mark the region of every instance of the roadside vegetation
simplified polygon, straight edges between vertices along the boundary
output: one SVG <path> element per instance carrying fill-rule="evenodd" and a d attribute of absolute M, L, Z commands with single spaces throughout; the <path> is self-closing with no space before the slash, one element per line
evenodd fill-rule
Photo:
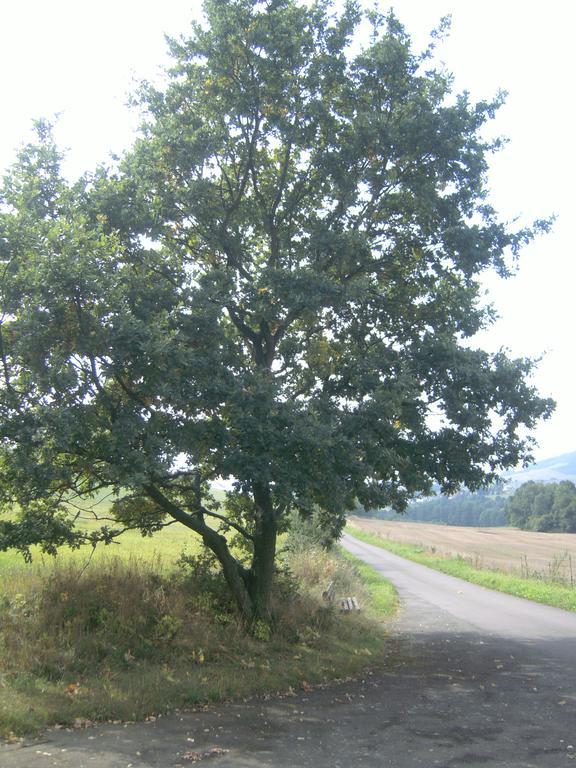
<path fill-rule="evenodd" d="M 417 545 L 395 542 L 373 533 L 368 533 L 350 526 L 347 529 L 349 533 L 361 540 L 387 550 L 395 554 L 448 574 L 485 587 L 559 608 L 576 611 L 576 588 L 565 583 L 559 583 L 544 574 L 537 574 L 527 577 L 492 569 L 478 568 L 472 557 L 468 558 L 463 556 L 452 557 L 439 554 Z"/>
<path fill-rule="evenodd" d="M 396 599 L 390 584 L 347 557 L 315 547 L 294 547 L 285 552 L 274 592 L 274 625 L 258 625 L 252 634 L 247 633 L 213 560 L 190 548 L 174 568 L 169 543 L 167 552 L 153 540 L 145 556 L 138 557 L 119 546 L 115 555 L 98 554 L 86 568 L 78 556 L 25 566 L 4 560 L 0 565 L 2 584 L 0 595 L 0 736 L 7 739 L 36 732 L 50 725 L 83 727 L 97 721 L 130 721 L 159 715 L 168 711 L 277 691 L 289 694 L 295 689 L 353 675 L 380 662 L 386 638 L 381 620 L 395 611 Z M 359 615 L 344 615 L 323 600 L 322 593 L 330 581 L 334 581 L 337 595 L 357 595 L 363 610 Z"/>

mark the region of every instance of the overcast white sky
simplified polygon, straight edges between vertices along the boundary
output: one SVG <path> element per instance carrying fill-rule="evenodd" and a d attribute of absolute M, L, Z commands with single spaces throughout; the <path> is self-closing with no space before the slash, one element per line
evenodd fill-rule
<path fill-rule="evenodd" d="M 510 144 L 492 161 L 490 181 L 493 203 L 505 217 L 525 221 L 555 213 L 558 217 L 553 233 L 538 240 L 524 251 L 517 276 L 507 281 L 487 280 L 488 291 L 502 318 L 478 341 L 491 351 L 505 345 L 516 355 L 544 356 L 534 381 L 542 392 L 557 399 L 557 413 L 535 433 L 540 445 L 535 454 L 537 459 L 576 449 L 575 345 L 576 267 L 573 232 L 576 195 L 571 191 L 576 174 L 573 145 L 575 115 L 572 47 L 576 5 L 568 0 L 548 0 L 547 4 L 514 0 L 397 0 L 392 6 L 419 44 L 424 45 L 428 33 L 443 15 L 452 14 L 452 34 L 440 47 L 438 55 L 456 75 L 456 88 L 469 90 L 474 98 L 490 98 L 500 87 L 510 94 L 495 123 L 497 133 L 509 136 Z M 60 145 L 69 148 L 68 173 L 76 175 L 128 146 L 137 118 L 124 104 L 139 77 L 155 77 L 167 59 L 163 33 L 176 36 L 188 30 L 191 19 L 200 15 L 200 4 L 185 0 L 142 1 L 127 0 L 2 0 L 0 7 L 0 64 L 3 117 L 0 123 L 0 170 L 10 164 L 17 145 L 28 138 L 32 118 L 60 113 L 57 135 Z"/>

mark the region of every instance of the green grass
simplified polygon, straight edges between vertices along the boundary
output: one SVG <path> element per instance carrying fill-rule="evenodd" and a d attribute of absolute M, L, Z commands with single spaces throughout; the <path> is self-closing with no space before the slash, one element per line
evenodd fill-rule
<path fill-rule="evenodd" d="M 391 541 L 374 534 L 363 532 L 348 525 L 347 530 L 358 539 L 379 547 L 405 558 L 481 586 L 548 605 L 576 612 L 576 588 L 536 578 L 525 578 L 501 571 L 475 568 L 463 557 L 445 557 L 434 554 L 418 546 Z"/>
<path fill-rule="evenodd" d="M 391 617 L 398 609 L 398 598 L 394 586 L 374 569 L 341 547 L 340 554 L 345 560 L 352 564 L 362 583 L 367 596 L 366 608 L 369 615 L 376 620 L 380 620 Z"/>
<path fill-rule="evenodd" d="M 121 561 L 127 564 L 131 561 L 152 564 L 158 572 L 172 571 L 182 554 L 193 555 L 201 550 L 200 538 L 180 524 L 175 524 L 149 537 L 143 537 L 138 531 L 125 532 L 115 543 L 108 545 L 99 544 L 94 551 L 91 546 L 86 545 L 75 550 L 65 547 L 61 548 L 56 556 L 43 554 L 33 547 L 31 563 L 25 562 L 21 554 L 13 551 L 0 552 L 0 594 L 13 594 L 27 591 L 34 585 L 38 585 L 51 577 L 54 571 L 69 566 L 74 566 L 80 571 L 101 567 L 105 568 L 112 562 Z"/>
<path fill-rule="evenodd" d="M 88 544 L 75 549 L 63 546 L 55 557 L 43 554 L 38 546 L 31 547 L 32 563 L 26 563 L 22 555 L 15 551 L 0 552 L 0 579 L 5 582 L 25 580 L 50 575 L 55 565 L 74 564 L 81 567 L 107 562 L 111 559 L 120 559 L 127 562 L 133 558 L 148 562 L 154 561 L 161 562 L 163 568 L 169 568 L 183 553 L 192 554 L 199 551 L 201 545 L 199 537 L 179 523 L 175 523 L 150 536 L 143 536 L 137 531 L 127 531 L 109 545 L 99 544 L 94 550 Z M 109 510 L 110 503 L 107 495 L 97 499 L 93 510 L 105 516 Z M 78 527 L 87 531 L 95 530 L 105 523 L 94 520 L 83 520 Z"/>
<path fill-rule="evenodd" d="M 82 568 L 89 561 L 94 564 L 107 562 L 112 558 L 119 558 L 126 561 L 136 558 L 146 562 L 159 561 L 164 569 L 176 562 L 182 553 L 191 554 L 197 553 L 202 548 L 199 537 L 179 523 L 175 523 L 150 536 L 143 536 L 137 531 L 127 531 L 109 545 L 99 544 L 93 552 L 91 545 L 86 545 L 74 550 L 67 547 L 61 548 L 56 558 L 41 553 L 39 547 L 31 547 L 32 564 L 26 563 L 21 554 L 15 551 L 0 552 L 0 580 L 7 582 L 50 574 L 55 564 L 75 563 Z M 84 506 L 93 513 L 105 517 L 110 511 L 112 496 L 109 491 L 103 490 Z M 79 524 L 79 528 L 89 531 L 99 528 L 105 521 L 85 519 Z M 218 489 L 212 491 L 215 500 L 223 500 L 224 492 Z"/>
<path fill-rule="evenodd" d="M 283 692 L 357 674 L 383 663 L 386 633 L 382 621 L 396 609 L 395 591 L 369 567 L 352 558 L 317 551 L 298 553 L 287 560 L 291 575 L 279 578 L 276 597 L 277 625 L 271 636 L 251 637 L 244 632 L 218 579 L 206 572 L 178 573 L 173 567 L 162 568 L 175 547 L 180 553 L 182 540 L 160 539 L 138 559 L 123 552 L 122 557 L 93 560 L 87 569 L 73 557 L 44 564 L 33 573 L 19 568 L 17 581 L 0 589 L 0 736 L 8 739 L 38 732 L 51 724 L 80 725 L 86 722 L 136 720 L 177 709 L 270 692 Z M 363 609 L 360 614 L 340 614 L 322 600 L 321 593 L 331 579 L 337 586 L 337 596 L 357 595 Z"/>

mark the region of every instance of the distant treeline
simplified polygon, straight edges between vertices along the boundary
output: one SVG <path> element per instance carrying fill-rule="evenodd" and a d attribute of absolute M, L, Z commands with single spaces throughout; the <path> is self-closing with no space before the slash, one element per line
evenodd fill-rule
<path fill-rule="evenodd" d="M 439 496 L 414 502 L 408 508 L 404 515 L 385 510 L 366 511 L 361 508 L 356 510 L 357 514 L 388 520 L 401 520 L 452 525 L 487 527 L 511 525 L 526 530 L 576 533 L 576 486 L 571 480 L 554 483 L 539 483 L 531 481 L 522 485 L 511 495 L 504 495 L 502 486 L 477 493 L 461 493 L 451 497 Z"/>
<path fill-rule="evenodd" d="M 401 520 L 452 525 L 490 527 L 508 525 L 504 506 L 506 502 L 505 497 L 491 493 L 462 493 L 451 497 L 439 496 L 414 502 L 409 506 L 406 513 L 402 515 L 386 510 L 382 510 L 366 512 L 358 509 L 358 513 L 387 520 Z"/>
<path fill-rule="evenodd" d="M 539 483 L 531 481 L 520 486 L 517 490 L 507 501 L 506 508 L 509 524 L 526 530 L 576 533 L 576 485 L 570 481 L 564 481 L 557 483 Z"/>

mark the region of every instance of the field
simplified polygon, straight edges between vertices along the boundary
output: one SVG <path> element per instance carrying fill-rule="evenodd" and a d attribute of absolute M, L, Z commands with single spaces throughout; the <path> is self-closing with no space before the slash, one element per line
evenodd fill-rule
<path fill-rule="evenodd" d="M 0 595 L 25 590 L 31 583 L 50 576 L 55 570 L 69 565 L 78 567 L 82 572 L 84 568 L 92 570 L 98 566 L 106 566 L 111 562 L 119 559 L 123 562 L 145 562 L 159 572 L 171 571 L 182 554 L 191 555 L 201 550 L 199 537 L 178 523 L 157 533 L 151 537 L 143 537 L 139 532 L 127 532 L 120 537 L 117 542 L 109 545 L 100 544 L 94 551 L 88 544 L 74 551 L 63 546 L 56 557 L 43 554 L 36 548 L 32 549 L 32 563 L 26 563 L 20 553 L 14 551 L 0 552 Z"/>
<path fill-rule="evenodd" d="M 49 555 L 43 555 L 37 547 L 31 548 L 32 564 L 27 564 L 20 553 L 14 551 L 0 552 L 0 593 L 12 586 L 19 588 L 18 581 L 22 578 L 26 579 L 36 576 L 45 576 L 51 573 L 54 567 L 72 564 L 81 568 L 105 563 L 118 558 L 125 562 L 136 560 L 145 562 L 159 570 L 171 570 L 182 554 L 190 555 L 200 551 L 200 537 L 176 522 L 151 536 L 143 536 L 137 531 L 126 532 L 114 542 L 108 545 L 99 544 L 94 551 L 91 546 L 85 545 L 76 550 L 65 547 L 60 549 L 56 558 Z M 97 515 L 104 518 L 110 513 L 111 493 L 103 491 L 90 502 L 83 505 Z M 96 521 L 89 513 L 85 513 L 79 527 L 88 530 L 95 530 L 105 523 Z M 223 493 L 217 489 L 213 495 L 218 499 L 223 497 Z"/>
<path fill-rule="evenodd" d="M 511 528 L 478 528 L 395 521 L 383 521 L 359 517 L 350 517 L 349 522 L 355 529 L 378 535 L 392 542 L 417 545 L 438 555 L 465 558 L 476 568 L 497 570 L 526 576 L 532 576 L 565 582 L 572 585 L 576 584 L 576 534 L 526 532 Z"/>

